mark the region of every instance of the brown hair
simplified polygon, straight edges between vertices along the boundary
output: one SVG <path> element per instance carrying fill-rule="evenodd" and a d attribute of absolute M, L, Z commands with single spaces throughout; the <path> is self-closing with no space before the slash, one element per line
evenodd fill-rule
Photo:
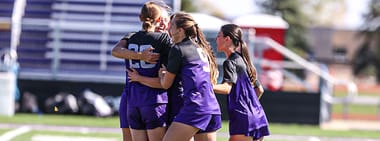
<path fill-rule="evenodd" d="M 227 36 L 231 38 L 233 44 L 236 48 L 241 47 L 240 54 L 241 54 L 244 61 L 247 66 L 247 71 L 249 76 L 252 83 L 254 83 L 257 78 L 256 69 L 252 64 L 251 61 L 248 48 L 246 44 L 242 39 L 242 31 L 240 27 L 234 24 L 226 24 L 221 27 L 221 30 L 225 38 Z"/>
<path fill-rule="evenodd" d="M 178 12 L 180 13 L 176 13 L 170 18 L 175 21 L 173 23 L 177 26 L 175 27 L 184 29 L 185 35 L 188 38 L 192 39 L 192 41 L 196 42 L 197 45 L 204 50 L 207 55 L 210 68 L 211 73 L 210 71 L 211 82 L 212 84 L 216 84 L 217 83 L 218 73 L 215 56 L 213 52 L 212 48 L 209 43 L 206 39 L 205 36 L 202 31 L 199 27 L 198 25 L 190 14 L 182 12 Z"/>
<path fill-rule="evenodd" d="M 140 21 L 143 21 L 142 28 L 146 30 L 147 29 L 151 28 L 156 22 L 160 17 L 161 15 L 161 9 L 158 5 L 153 2 L 146 2 L 143 6 L 141 10 L 140 17 Z"/>

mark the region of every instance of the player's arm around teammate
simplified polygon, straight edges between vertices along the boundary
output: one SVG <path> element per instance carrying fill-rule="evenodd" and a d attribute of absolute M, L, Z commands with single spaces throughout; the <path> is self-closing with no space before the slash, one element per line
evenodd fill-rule
<path fill-rule="evenodd" d="M 132 62 L 132 63 L 135 67 L 141 63 L 143 63 L 140 65 L 149 66 L 153 66 L 145 63 L 149 63 L 153 64 L 160 60 L 158 60 L 159 54 L 151 52 L 155 49 L 151 48 L 153 47 L 149 48 L 144 47 L 148 45 L 151 43 L 155 44 L 156 46 L 161 46 L 159 45 L 161 44 L 156 42 L 159 40 L 166 40 L 161 35 L 149 33 L 147 32 L 152 32 L 151 28 L 149 29 L 145 29 L 144 27 L 145 32 L 143 30 L 143 32 L 139 31 L 140 36 L 145 36 L 150 37 L 155 40 L 158 40 L 156 41 L 152 41 L 148 44 L 144 43 L 141 44 L 143 48 L 140 48 L 139 44 L 134 44 L 131 49 L 129 45 L 129 47 L 126 47 L 127 42 L 126 40 L 122 40 L 117 44 L 113 50 L 112 54 L 117 57 L 127 59 L 125 63 L 130 64 L 126 67 L 129 68 L 131 64 L 131 62 L 132 58 L 134 60 L 142 60 L 144 61 L 135 62 L 137 61 Z M 134 140 L 148 140 L 148 137 L 150 141 L 156 140 L 160 140 L 162 137 L 164 133 L 165 129 L 161 129 L 157 130 L 159 132 L 155 132 L 157 128 L 153 129 L 152 127 L 148 127 L 147 131 L 140 130 L 136 130 L 132 132 Z M 151 22 L 152 27 L 156 27 L 161 28 L 156 26 L 158 25 L 163 25 L 158 21 L 161 19 L 157 19 L 157 21 L 152 17 L 140 17 L 144 23 L 149 23 Z M 151 7 L 146 7 L 148 10 L 153 8 Z M 149 56 L 154 59 L 149 60 Z M 134 52 L 136 51 L 141 51 L 138 53 Z M 131 107 L 129 106 L 128 106 L 128 110 Z M 148 34 L 144 35 L 144 33 Z M 129 119 L 129 114 L 128 117 Z"/>
<path fill-rule="evenodd" d="M 152 52 L 154 48 L 149 48 L 141 52 L 137 52 L 126 49 L 127 41 L 134 33 L 135 32 L 131 32 L 126 35 L 120 40 L 119 40 L 113 48 L 111 52 L 112 56 L 123 59 L 129 59 L 142 60 L 148 63 L 156 63 L 159 58 L 160 54 Z M 171 9 L 165 2 L 161 1 L 150 1 L 160 6 L 161 10 L 161 16 L 160 21 L 156 27 L 155 32 L 158 32 L 167 33 L 167 32 L 169 25 L 170 18 L 169 17 L 169 13 L 171 13 Z"/>
<path fill-rule="evenodd" d="M 203 34 L 203 33 L 194 20 L 192 16 L 186 13 L 176 13 L 171 20 L 169 31 L 173 41 L 176 45 L 170 49 L 167 67 L 162 67 L 159 74 L 161 86 L 166 89 L 172 85 L 177 75 L 180 76 L 182 82 L 184 94 L 184 104 L 175 118 L 165 135 L 164 141 L 188 141 L 194 136 L 195 141 L 216 141 L 216 132 L 221 126 L 221 119 L 219 105 L 213 91 L 210 76 L 210 69 L 208 57 L 210 47 Z"/>
<path fill-rule="evenodd" d="M 137 52 L 129 50 L 126 47 L 128 39 L 135 33 L 131 32 L 125 36 L 113 47 L 112 51 L 112 55 L 115 57 L 123 59 L 129 59 L 142 60 L 149 63 L 157 63 L 160 54 L 152 52 L 153 48 L 151 48 L 147 49 L 142 52 Z M 120 124 L 121 129 L 122 127 L 123 141 L 132 141 L 132 139 L 127 118 L 127 91 L 123 90 L 123 92 L 121 96 L 119 112 Z M 158 27 L 156 27 L 156 32 L 168 32 L 165 30 L 167 30 L 169 22 L 169 14 L 168 14 L 171 10 L 171 8 L 162 1 L 153 1 L 160 6 L 161 10 L 161 20 Z M 126 87 L 127 85 L 128 81 L 127 83 L 126 81 Z"/>

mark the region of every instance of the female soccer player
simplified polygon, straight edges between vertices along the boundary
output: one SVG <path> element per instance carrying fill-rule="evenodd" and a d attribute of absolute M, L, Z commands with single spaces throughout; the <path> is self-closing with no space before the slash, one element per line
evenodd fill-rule
<path fill-rule="evenodd" d="M 166 90 L 162 89 L 151 88 L 136 82 L 128 83 L 127 91 L 128 95 L 128 109 L 127 116 L 132 135 L 132 139 L 142 141 L 147 140 L 152 141 L 161 140 L 165 132 L 166 120 L 166 111 L 167 95 Z M 126 68 L 133 68 L 142 75 L 152 77 L 158 77 L 158 70 L 162 62 L 167 62 L 167 54 L 172 44 L 171 40 L 168 34 L 154 32 L 155 28 L 159 25 L 160 21 L 161 9 L 158 5 L 153 2 L 146 2 L 141 10 L 140 19 L 142 23 L 142 31 L 137 32 L 128 39 L 127 45 L 127 49 L 137 52 L 143 52 L 144 50 L 154 48 L 153 52 L 161 54 L 160 58 L 157 63 L 153 64 L 140 60 L 134 60 L 132 59 L 126 60 Z"/>
<path fill-rule="evenodd" d="M 151 51 L 155 49 L 154 48 L 150 48 L 145 50 L 142 52 L 137 52 L 130 50 L 126 49 L 127 42 L 131 36 L 135 34 L 135 32 L 132 32 L 123 37 L 115 46 L 112 50 L 112 55 L 115 57 L 123 59 L 129 59 L 140 60 L 144 61 L 148 63 L 156 63 L 159 58 L 159 54 Z M 129 125 L 127 117 L 127 101 L 128 89 L 128 80 L 126 80 L 126 84 L 122 94 L 121 96 L 119 112 L 120 125 L 121 129 L 122 127 L 123 141 L 132 141 L 131 133 L 130 132 Z M 161 19 L 160 23 L 158 27 L 156 27 L 156 32 L 167 32 L 168 27 L 170 19 L 169 18 L 169 13 L 171 12 L 171 8 L 162 1 L 151 1 L 160 6 L 161 10 Z"/>
<path fill-rule="evenodd" d="M 215 85 L 214 88 L 215 92 L 219 94 L 228 94 L 229 129 L 230 135 L 230 141 L 259 141 L 263 140 L 263 137 L 269 135 L 268 122 L 263 109 L 259 101 L 259 98 L 263 91 L 255 92 L 255 89 L 262 89 L 262 86 L 258 82 L 256 75 L 256 70 L 252 64 L 249 56 L 247 47 L 245 43 L 242 39 L 242 30 L 237 25 L 231 24 L 222 26 L 216 38 L 217 48 L 218 51 L 223 51 L 227 57 L 223 64 L 224 74 L 222 84 Z"/>
<path fill-rule="evenodd" d="M 163 88 L 169 88 L 173 83 L 176 76 L 180 76 L 184 93 L 183 97 L 184 103 L 178 114 L 175 117 L 173 122 L 164 137 L 164 141 L 189 141 L 194 136 L 195 141 L 216 141 L 216 132 L 221 126 L 221 114 L 218 103 L 213 91 L 210 76 L 210 68 L 209 61 L 215 62 L 212 57 L 210 47 L 203 34 L 203 33 L 194 20 L 188 13 L 178 13 L 174 14 L 170 25 L 169 32 L 175 45 L 170 50 L 167 67 L 163 67 L 160 71 L 160 82 Z"/>

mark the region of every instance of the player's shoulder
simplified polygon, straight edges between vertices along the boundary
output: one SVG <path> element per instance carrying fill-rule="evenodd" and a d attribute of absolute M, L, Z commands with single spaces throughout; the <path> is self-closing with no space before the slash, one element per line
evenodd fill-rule
<path fill-rule="evenodd" d="M 231 54 L 228 58 L 230 60 L 237 60 L 242 59 L 241 55 L 239 53 L 235 52 Z"/>
<path fill-rule="evenodd" d="M 180 42 L 175 45 L 182 47 L 194 46 L 195 45 L 196 46 L 193 41 L 192 42 L 189 38 L 185 38 Z"/>
<path fill-rule="evenodd" d="M 193 54 L 198 54 L 197 45 L 192 42 L 192 41 L 185 39 L 181 42 L 176 44 L 174 44 L 176 45 L 172 47 L 172 49 L 177 51 L 180 54 L 184 56 L 190 56 L 188 57 L 195 55 Z"/>
<path fill-rule="evenodd" d="M 235 61 L 230 58 L 226 58 L 223 62 L 223 66 L 231 66 L 233 63 Z"/>
<path fill-rule="evenodd" d="M 173 43 L 170 37 L 167 33 L 155 32 L 154 32 L 150 33 L 150 34 L 152 38 L 151 38 L 154 42 L 155 40 L 155 43 L 166 46 L 172 46 L 173 44 Z"/>
<path fill-rule="evenodd" d="M 168 33 L 156 32 L 150 32 L 149 34 L 155 38 L 162 39 L 170 39 L 170 37 Z"/>
<path fill-rule="evenodd" d="M 130 32 L 125 35 L 124 36 L 122 39 L 123 40 L 128 40 L 138 32 Z"/>
<path fill-rule="evenodd" d="M 225 61 L 224 60 L 223 64 L 228 66 L 235 65 L 237 64 L 239 57 L 236 53 L 232 53 L 229 57 L 227 57 Z"/>

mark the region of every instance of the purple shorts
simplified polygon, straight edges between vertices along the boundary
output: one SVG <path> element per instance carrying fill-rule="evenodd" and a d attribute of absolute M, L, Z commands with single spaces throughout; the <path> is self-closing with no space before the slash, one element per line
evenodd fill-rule
<path fill-rule="evenodd" d="M 129 128 L 129 125 L 127 117 L 127 108 L 128 110 L 127 103 L 127 96 L 124 90 L 121 96 L 119 110 L 119 116 L 120 124 L 120 128 Z"/>
<path fill-rule="evenodd" d="M 236 111 L 232 112 L 229 112 L 229 119 L 230 117 L 229 125 L 229 129 L 230 135 L 241 135 L 250 136 L 254 138 L 252 139 L 258 139 L 264 136 L 268 136 L 270 133 L 269 134 L 268 123 L 265 117 L 259 118 L 251 117 L 245 114 L 240 113 Z"/>
<path fill-rule="evenodd" d="M 212 132 L 216 131 L 221 128 L 222 121 L 221 120 L 221 115 L 202 115 L 186 114 L 182 114 L 180 113 L 175 117 L 174 122 L 177 122 L 192 126 L 196 128 L 201 129 L 196 133 L 203 133 Z"/>
<path fill-rule="evenodd" d="M 183 101 L 176 101 L 172 100 L 171 102 L 170 100 L 167 106 L 167 114 L 168 116 L 167 121 L 167 125 L 170 126 L 176 116 L 179 112 L 182 107 L 183 103 Z"/>
<path fill-rule="evenodd" d="M 255 129 L 251 131 L 242 131 L 240 130 L 239 132 L 239 129 L 235 129 L 236 130 L 231 132 L 231 129 L 234 130 L 234 129 L 230 128 L 230 135 L 243 135 L 253 137 L 254 140 L 260 139 L 262 137 L 270 135 L 270 133 L 268 127 L 269 126 L 265 126 L 258 129 Z M 235 133 L 232 133 L 233 132 Z"/>
<path fill-rule="evenodd" d="M 128 107 L 128 119 L 130 127 L 130 128 L 138 130 L 145 130 L 154 129 L 158 127 L 165 127 L 166 125 L 166 119 L 167 115 L 166 110 L 166 104 L 158 104 L 156 105 L 145 106 L 137 107 Z"/>

